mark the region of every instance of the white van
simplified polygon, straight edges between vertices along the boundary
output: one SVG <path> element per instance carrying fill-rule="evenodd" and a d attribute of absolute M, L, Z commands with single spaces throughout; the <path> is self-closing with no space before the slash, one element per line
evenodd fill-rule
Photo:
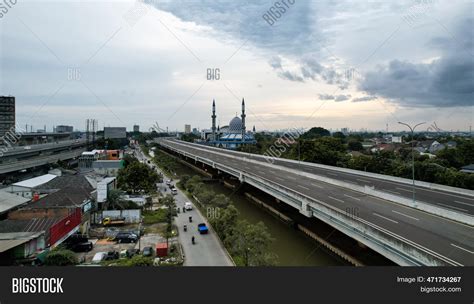
<path fill-rule="evenodd" d="M 193 208 L 193 207 L 191 203 L 192 202 L 187 202 L 184 204 L 185 210 L 192 210 Z"/>

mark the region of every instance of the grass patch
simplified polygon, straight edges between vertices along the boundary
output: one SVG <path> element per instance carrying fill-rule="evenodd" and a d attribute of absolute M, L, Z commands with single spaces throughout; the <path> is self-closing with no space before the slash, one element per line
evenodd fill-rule
<path fill-rule="evenodd" d="M 163 223 L 167 221 L 167 210 L 165 209 L 157 209 L 159 210 L 149 211 L 144 211 L 143 214 L 143 223 L 147 225 L 149 225 L 157 223 Z"/>

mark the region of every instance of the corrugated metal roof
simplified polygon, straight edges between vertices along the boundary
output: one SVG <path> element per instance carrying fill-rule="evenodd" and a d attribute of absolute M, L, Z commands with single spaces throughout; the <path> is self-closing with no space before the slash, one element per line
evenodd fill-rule
<path fill-rule="evenodd" d="M 9 210 L 13 208 L 17 207 L 30 201 L 30 199 L 18 195 L 12 194 L 3 190 L 0 190 L 0 214 Z"/>
<path fill-rule="evenodd" d="M 37 187 L 50 181 L 57 177 L 56 175 L 50 174 L 47 174 L 26 180 L 16 183 L 12 184 L 15 186 L 19 186 L 23 187 L 32 188 Z"/>
<path fill-rule="evenodd" d="M 43 232 L 19 232 L 15 233 L 0 233 L 0 253 L 6 251 L 31 240 L 37 238 L 43 234 Z"/>

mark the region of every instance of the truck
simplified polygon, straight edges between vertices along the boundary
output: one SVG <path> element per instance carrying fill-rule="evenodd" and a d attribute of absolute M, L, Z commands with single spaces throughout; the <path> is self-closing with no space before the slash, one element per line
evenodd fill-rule
<path fill-rule="evenodd" d="M 125 218 L 113 218 L 107 217 L 102 220 L 103 227 L 104 226 L 111 226 L 124 225 L 125 223 Z"/>
<path fill-rule="evenodd" d="M 199 233 L 202 234 L 207 234 L 208 232 L 208 228 L 205 223 L 201 223 L 199 224 L 198 224 L 197 228 Z"/>

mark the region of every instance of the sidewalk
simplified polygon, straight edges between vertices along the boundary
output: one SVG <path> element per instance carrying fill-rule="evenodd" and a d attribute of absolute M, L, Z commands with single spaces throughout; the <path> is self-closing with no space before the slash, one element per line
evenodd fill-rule
<path fill-rule="evenodd" d="M 178 194 L 174 196 L 176 201 L 176 205 L 181 211 L 175 219 L 175 223 L 179 230 L 179 234 L 178 239 L 183 248 L 185 256 L 185 261 L 184 266 L 234 266 L 226 251 L 222 246 L 216 234 L 211 229 L 208 234 L 200 235 L 197 230 L 197 225 L 200 223 L 208 223 L 193 204 L 193 210 L 183 213 L 184 203 L 190 201 L 182 192 L 179 188 L 178 190 Z M 136 156 L 140 160 L 144 159 L 149 161 L 149 158 L 139 149 Z M 194 246 L 191 241 L 192 236 L 196 237 Z M 184 232 L 183 227 L 186 223 L 187 227 L 187 232 Z M 167 186 L 163 183 L 160 187 L 160 190 Z M 165 175 L 157 166 L 157 172 L 161 172 L 165 177 Z M 192 216 L 192 223 L 189 222 L 189 216 Z M 169 189 L 166 193 L 170 193 Z M 175 183 L 178 181 L 172 181 Z"/>

